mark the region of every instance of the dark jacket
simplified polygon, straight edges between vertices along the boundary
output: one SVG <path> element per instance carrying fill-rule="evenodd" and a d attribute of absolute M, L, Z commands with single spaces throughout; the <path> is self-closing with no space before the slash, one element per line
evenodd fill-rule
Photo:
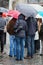
<path fill-rule="evenodd" d="M 0 30 L 4 30 L 4 26 L 6 25 L 6 20 L 4 18 L 0 17 Z"/>
<path fill-rule="evenodd" d="M 17 20 L 15 25 L 14 28 L 15 33 L 16 31 L 15 35 L 19 37 L 25 37 L 28 30 L 27 24 L 25 20 L 24 21 L 24 16 L 20 15 L 18 18 L 18 20 Z"/>
<path fill-rule="evenodd" d="M 43 39 L 43 23 L 42 23 L 39 34 L 39 37 L 42 41 Z"/>
<path fill-rule="evenodd" d="M 28 31 L 28 35 L 34 35 L 37 30 L 38 30 L 37 21 L 34 17 L 30 17 L 27 19 Z"/>

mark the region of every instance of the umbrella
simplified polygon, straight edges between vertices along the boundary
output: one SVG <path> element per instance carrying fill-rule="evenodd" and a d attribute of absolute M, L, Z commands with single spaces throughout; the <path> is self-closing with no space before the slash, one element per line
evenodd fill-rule
<path fill-rule="evenodd" d="M 0 7 L 0 12 L 8 12 L 8 9 L 4 8 L 5 7 Z"/>
<path fill-rule="evenodd" d="M 32 7 L 27 4 L 18 4 L 17 6 L 16 4 L 16 9 L 26 16 L 28 17 L 32 15 L 32 16 L 36 16 L 38 12 Z"/>
<path fill-rule="evenodd" d="M 37 14 L 35 18 L 43 18 L 41 15 Z"/>
<path fill-rule="evenodd" d="M 38 14 L 43 17 L 43 11 L 39 11 Z"/>
<path fill-rule="evenodd" d="M 42 24 L 43 22 L 43 11 L 39 11 L 37 15 L 36 14 L 36 18 L 41 18 L 42 20 Z"/>
<path fill-rule="evenodd" d="M 37 4 L 27 4 L 30 6 L 34 8 L 37 12 L 42 11 L 43 11 L 43 7 L 41 5 Z"/>
<path fill-rule="evenodd" d="M 7 17 L 7 14 L 9 13 L 3 12 L 2 16 L 5 17 Z"/>
<path fill-rule="evenodd" d="M 8 14 L 6 15 L 9 16 L 10 16 L 17 19 L 20 14 L 20 12 L 16 10 L 9 10 Z"/>

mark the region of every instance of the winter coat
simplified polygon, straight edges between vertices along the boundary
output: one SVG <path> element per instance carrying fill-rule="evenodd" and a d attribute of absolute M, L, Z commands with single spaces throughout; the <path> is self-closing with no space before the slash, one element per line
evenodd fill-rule
<path fill-rule="evenodd" d="M 15 26 L 14 27 L 14 31 L 16 32 L 15 35 L 19 37 L 25 37 L 28 30 L 27 24 L 26 21 L 25 21 L 23 16 L 21 16 L 23 15 L 19 16 L 17 21 L 16 22 Z"/>
<path fill-rule="evenodd" d="M 38 29 L 37 22 L 35 18 L 34 17 L 30 17 L 25 21 L 27 21 L 28 29 L 28 35 L 35 35 L 35 33 Z"/>
<path fill-rule="evenodd" d="M 14 35 L 14 28 L 13 28 L 15 24 L 16 20 L 17 19 L 13 18 L 8 22 L 7 27 L 7 31 L 10 35 Z"/>
<path fill-rule="evenodd" d="M 39 34 L 40 39 L 43 40 L 43 23 L 42 23 Z"/>
<path fill-rule="evenodd" d="M 0 17 L 0 30 L 4 30 L 4 26 L 6 25 L 6 20 L 4 18 Z"/>

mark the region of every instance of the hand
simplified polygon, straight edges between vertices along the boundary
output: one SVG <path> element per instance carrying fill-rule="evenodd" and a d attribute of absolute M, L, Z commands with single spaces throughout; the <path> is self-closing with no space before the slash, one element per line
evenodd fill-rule
<path fill-rule="evenodd" d="M 7 32 L 6 25 L 4 28 L 4 32 Z"/>

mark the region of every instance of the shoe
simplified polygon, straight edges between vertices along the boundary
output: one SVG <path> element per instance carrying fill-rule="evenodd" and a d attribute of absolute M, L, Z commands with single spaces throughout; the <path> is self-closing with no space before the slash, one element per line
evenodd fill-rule
<path fill-rule="evenodd" d="M 12 57 L 10 54 L 9 57 Z"/>
<path fill-rule="evenodd" d="M 43 54 L 40 54 L 40 56 L 43 56 Z"/>
<path fill-rule="evenodd" d="M 31 56 L 27 56 L 29 57 L 24 57 L 24 59 L 31 59 Z"/>
<path fill-rule="evenodd" d="M 25 58 L 20 58 L 21 61 L 25 60 L 23 59 Z"/>
<path fill-rule="evenodd" d="M 20 61 L 20 59 L 16 59 L 16 61 Z"/>
<path fill-rule="evenodd" d="M 13 56 L 16 57 L 16 55 Z"/>
<path fill-rule="evenodd" d="M 30 57 L 33 58 L 33 56 Z"/>

